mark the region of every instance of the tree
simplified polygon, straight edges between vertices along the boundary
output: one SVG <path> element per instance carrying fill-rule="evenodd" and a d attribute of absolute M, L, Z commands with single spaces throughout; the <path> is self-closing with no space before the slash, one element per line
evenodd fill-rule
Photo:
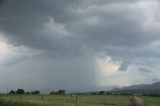
<path fill-rule="evenodd" d="M 34 94 L 40 94 L 40 91 L 34 91 Z"/>
<path fill-rule="evenodd" d="M 9 91 L 9 94 L 13 94 L 17 93 L 13 90 Z"/>
<path fill-rule="evenodd" d="M 24 94 L 26 92 L 22 89 L 17 89 L 16 94 Z"/>
<path fill-rule="evenodd" d="M 110 92 L 106 92 L 107 95 L 112 95 L 112 93 Z"/>
<path fill-rule="evenodd" d="M 104 95 L 105 93 L 105 91 L 99 91 L 98 94 L 100 95 Z"/>
<path fill-rule="evenodd" d="M 30 92 L 26 92 L 27 96 L 28 95 L 32 94 Z"/>
<path fill-rule="evenodd" d="M 57 94 L 55 93 L 57 92 L 53 91 L 49 93 L 52 95 Z"/>
<path fill-rule="evenodd" d="M 65 90 L 61 90 L 61 89 L 57 91 L 57 94 L 65 94 L 66 91 Z"/>
<path fill-rule="evenodd" d="M 97 95 L 97 93 L 95 92 L 91 92 L 91 95 Z"/>
<path fill-rule="evenodd" d="M 30 93 L 32 94 L 40 94 L 40 91 L 34 91 L 32 92 Z"/>

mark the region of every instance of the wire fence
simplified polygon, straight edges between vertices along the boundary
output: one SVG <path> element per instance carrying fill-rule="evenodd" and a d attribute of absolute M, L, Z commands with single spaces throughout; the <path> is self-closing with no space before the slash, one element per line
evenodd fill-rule
<path fill-rule="evenodd" d="M 110 101 L 106 99 L 100 99 L 98 100 L 98 99 L 97 100 L 94 98 L 95 100 L 90 101 L 91 99 L 88 99 L 87 97 L 86 98 L 82 98 L 78 96 L 70 97 L 69 96 L 65 98 L 63 98 L 63 96 L 62 97 L 57 97 L 57 98 L 53 96 L 53 97 L 51 96 L 51 97 L 50 96 L 44 96 L 44 95 L 36 95 L 36 96 L 26 96 L 26 95 L 12 95 L 12 96 L 10 96 L 8 95 L 8 96 L 0 96 L 0 106 L 128 106 L 128 100 L 127 103 L 124 104 L 123 103 L 119 103 L 117 102 L 115 103 L 115 101 Z M 144 106 L 148 106 L 148 102 L 147 99 L 144 100 Z M 10 105 L 5 105 L 5 104 L 10 104 Z M 86 98 L 89 100 L 87 101 Z M 95 102 L 95 101 L 98 101 L 98 102 Z M 14 105 L 11 105 L 11 104 L 14 104 Z M 99 102 L 99 101 L 101 101 Z M 107 102 L 106 102 L 107 101 Z M 112 102 L 113 102 L 113 103 Z M 23 104 L 23 105 L 22 105 Z"/>

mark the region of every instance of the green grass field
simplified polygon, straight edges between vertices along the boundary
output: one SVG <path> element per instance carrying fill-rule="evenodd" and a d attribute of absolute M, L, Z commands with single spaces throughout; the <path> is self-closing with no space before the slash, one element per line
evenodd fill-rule
<path fill-rule="evenodd" d="M 76 101 L 76 97 L 72 97 L 69 95 L 27 95 L 29 96 L 25 95 L 21 96 L 15 95 L 17 96 L 1 96 L 0 102 L 0 106 L 128 106 L 129 100 L 128 96 L 120 96 L 116 95 L 112 96 L 106 95 L 98 95 L 92 96 L 94 95 L 79 95 L 77 100 Z M 146 99 L 148 103 L 148 106 L 160 106 L 160 97 L 141 97 L 142 99 Z"/>

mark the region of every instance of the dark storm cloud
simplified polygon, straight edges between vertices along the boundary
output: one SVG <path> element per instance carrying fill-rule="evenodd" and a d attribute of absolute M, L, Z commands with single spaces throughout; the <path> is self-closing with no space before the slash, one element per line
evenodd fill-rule
<path fill-rule="evenodd" d="M 78 39 L 85 44 L 94 48 L 104 48 L 108 45 L 131 46 L 136 46 L 142 44 L 149 43 L 147 42 L 151 39 L 146 36 L 147 32 L 143 32 L 139 20 L 135 18 L 135 19 L 129 17 L 130 15 L 134 15 L 131 9 L 127 9 L 129 10 L 124 9 L 121 11 L 116 10 L 111 10 L 107 11 L 102 9 L 100 9 L 102 4 L 94 8 L 87 9 L 98 3 L 105 3 L 109 6 L 110 3 L 125 3 L 127 4 L 126 0 L 118 1 L 120 2 L 114 1 L 100 1 L 92 0 L 83 1 L 79 2 L 78 0 L 71 0 L 67 1 L 61 0 L 56 0 L 52 1 L 48 0 L 47 1 L 31 0 L 23 1 L 25 0 L 15 0 L 13 1 L 9 1 L 5 3 L 3 7 L 0 11 L 0 29 L 8 33 L 9 38 L 13 39 L 15 44 L 25 45 L 38 48 L 56 48 L 54 45 L 61 46 L 57 48 L 60 48 L 63 44 L 57 44 L 57 42 L 65 43 L 66 42 L 74 42 L 68 46 L 72 46 Z M 43 24 L 49 21 L 49 17 L 53 18 L 55 22 L 62 24 L 71 34 L 75 34 L 76 38 L 72 37 L 65 37 L 59 38 L 55 33 L 51 33 L 53 34 L 55 40 L 51 40 L 51 38 L 45 35 L 42 35 L 41 30 L 45 29 L 44 28 Z M 82 21 L 88 18 L 92 20 L 93 16 L 97 16 L 99 23 L 94 25 L 90 25 Z M 77 12 L 80 7 L 82 14 Z M 87 6 L 82 7 L 86 3 L 88 3 Z M 73 31 L 77 31 L 75 32 L 73 33 Z M 53 43 L 56 42 L 56 44 Z M 115 7 L 110 7 L 113 8 Z"/>
<path fill-rule="evenodd" d="M 0 31 L 5 32 L 5 36 L 9 39 L 10 43 L 15 46 L 19 46 L 23 45 L 30 48 L 35 49 L 42 50 L 43 53 L 35 57 L 28 58 L 16 64 L 11 65 L 3 72 L 6 76 L 9 70 L 16 73 L 8 76 L 8 82 L 2 79 L 2 83 L 7 84 L 13 88 L 18 87 L 24 87 L 27 89 L 31 89 L 31 87 L 35 88 L 58 89 L 65 89 L 68 91 L 83 91 L 91 89 L 96 89 L 96 83 L 94 71 L 94 61 L 91 54 L 89 54 L 89 50 L 87 50 L 85 46 L 80 46 L 79 41 L 74 38 L 69 32 L 65 31 L 65 26 L 64 28 L 63 22 L 67 20 L 68 15 L 64 12 L 67 12 L 67 8 L 77 5 L 78 1 L 72 2 L 75 0 L 70 0 L 66 1 L 58 0 L 51 1 L 49 0 L 45 1 L 33 0 L 17 0 L 13 1 L 9 1 L 3 4 L 3 8 L 0 11 Z M 24 74 L 26 73 L 30 73 L 30 79 L 25 79 Z M 17 70 L 20 70 L 19 74 L 19 78 L 16 77 Z M 16 83 L 9 79 L 15 79 Z M 22 71 L 20 67 L 25 67 Z M 25 82 L 31 84 L 24 85 Z M 38 78 L 35 76 L 39 76 Z"/>
<path fill-rule="evenodd" d="M 5 0 L 0 0 L 0 5 L 2 5 Z"/>
<path fill-rule="evenodd" d="M 87 17 L 82 17 L 82 20 L 79 22 L 80 21 L 76 20 L 77 25 L 73 24 L 75 25 L 72 27 L 71 26 L 71 31 L 75 26 L 77 27 L 76 31 L 79 32 L 78 34 L 82 35 L 83 39 L 87 41 L 89 46 L 93 46 L 97 48 L 97 44 L 99 47 L 103 47 L 107 45 L 112 46 L 126 46 L 133 47 L 147 43 L 150 41 L 150 37 L 149 39 L 147 35 L 147 32 L 143 31 L 143 29 L 141 26 L 142 23 L 135 17 L 135 19 L 128 17 L 131 15 L 133 15 L 132 10 L 127 10 L 123 9 L 119 11 L 115 11 L 114 8 L 115 7 L 110 7 L 114 10 L 107 10 L 108 8 L 107 9 L 108 5 L 104 6 L 104 10 L 99 8 L 101 8 L 101 6 L 93 7 L 92 6 L 87 8 L 87 7 L 81 10 L 79 10 L 81 11 L 83 15 L 87 15 Z M 98 22 L 96 23 L 95 25 L 93 21 L 93 24 L 88 22 L 94 20 Z M 83 23 L 83 20 L 87 20 L 85 21 Z M 79 12 L 79 11 L 75 11 L 75 12 Z M 106 11 L 105 9 L 106 6 Z M 88 21 L 87 19 L 88 17 Z M 145 36 L 145 40 L 144 38 Z"/>
<path fill-rule="evenodd" d="M 68 3 L 71 4 L 69 3 L 73 0 L 67 2 L 63 1 L 55 1 L 57 0 L 52 1 L 48 0 L 49 1 L 29 0 L 16 0 L 14 1 L 9 1 L 4 3 L 6 4 L 3 4 L 3 8 L 0 11 L 0 29 L 5 31 L 8 33 L 9 37 L 15 41 L 14 43 L 19 44 L 24 44 L 30 46 L 35 46 L 39 45 L 43 47 L 42 45 L 47 46 L 51 45 L 47 37 L 43 36 L 41 36 L 41 32 L 40 32 L 43 28 L 43 24 L 48 21 L 48 17 L 50 16 L 56 17 L 58 17 L 57 19 L 61 19 L 59 17 L 64 17 L 63 14 L 64 12 L 65 14 L 65 8 L 66 8 Z M 63 8 L 59 7 L 60 3 Z M 35 42 L 35 40 L 37 41 L 39 42 Z"/>
<path fill-rule="evenodd" d="M 85 17 L 81 16 L 81 14 L 77 16 L 75 13 L 72 13 L 71 9 L 74 9 L 81 8 L 81 4 L 83 7 L 83 4 L 88 3 L 88 5 L 92 4 L 94 5 L 99 2 L 108 3 L 119 3 L 121 2 L 113 1 L 89 1 L 91 0 L 83 1 L 79 2 L 78 0 L 71 0 L 67 1 L 61 0 L 56 0 L 52 1 L 48 0 L 47 1 L 31 0 L 23 1 L 25 0 L 15 0 L 13 1 L 9 1 L 5 3 L 3 7 L 5 7 L 0 10 L 0 26 L 1 30 L 3 30 L 9 33 L 9 37 L 16 41 L 13 43 L 24 44 L 30 46 L 42 47 L 46 48 L 50 47 L 53 48 L 52 40 L 44 35 L 41 34 L 41 30 L 43 30 L 43 24 L 48 21 L 49 21 L 49 17 L 50 17 L 54 18 L 55 22 L 62 24 L 68 29 L 77 31 L 75 34 L 78 36 L 82 36 L 82 38 L 80 37 L 78 38 L 88 43 L 89 46 L 93 46 L 100 45 L 98 46 L 111 45 L 127 45 L 132 46 L 137 45 L 140 43 L 144 43 L 143 40 L 147 42 L 147 39 L 142 39 L 144 38 L 140 36 L 147 33 L 142 33 L 139 23 L 135 20 L 128 18 L 128 14 L 133 14 L 132 11 L 116 11 L 118 12 L 110 11 L 106 12 L 98 9 L 101 7 L 94 8 L 97 9 L 99 10 L 94 11 L 94 9 L 88 10 L 90 12 L 86 13 L 85 14 L 86 8 L 86 7 L 82 8 L 82 12 L 85 12 L 83 13 L 89 17 Z M 102 21 L 96 25 L 88 26 L 87 23 L 82 22 L 82 25 L 78 17 L 81 17 L 81 19 L 86 18 L 92 18 L 92 16 L 98 16 L 98 17 L 100 21 L 102 17 Z M 73 39 L 75 38 L 64 38 L 60 39 L 56 37 L 54 39 L 58 40 L 62 43 L 63 39 L 64 41 L 68 40 Z M 122 1 L 121 0 L 122 3 L 126 2 L 126 0 Z M 113 25 L 107 25 L 111 23 Z M 76 24 L 77 28 L 75 26 Z M 36 40 L 37 42 L 34 41 Z"/>
<path fill-rule="evenodd" d="M 35 74 L 29 79 L 35 79 L 36 73 L 44 80 L 38 80 L 40 86 L 42 82 L 46 88 L 52 88 L 56 85 L 55 89 L 62 88 L 72 89 L 86 90 L 96 86 L 97 82 L 96 80 L 97 75 L 94 73 L 96 68 L 95 58 L 99 57 L 101 54 L 105 54 L 111 57 L 113 61 L 117 61 L 121 63 L 119 70 L 124 71 L 128 70 L 129 65 L 134 64 L 138 64 L 137 61 L 140 61 L 139 57 L 144 58 L 149 57 L 157 57 L 159 52 L 155 50 L 158 48 L 151 44 L 155 41 L 159 39 L 159 34 L 158 30 L 153 30 L 150 28 L 145 28 L 147 17 L 145 11 L 138 3 L 144 0 L 74 0 L 8 0 L 2 4 L 1 1 L 0 16 L 0 32 L 4 33 L 6 38 L 9 39 L 9 43 L 16 47 L 23 46 L 34 50 L 38 50 L 42 52 L 38 54 L 34 57 L 29 58 L 14 65 L 9 66 L 8 70 L 17 71 L 15 70 L 20 70 L 22 66 L 27 68 L 22 71 L 22 74 L 30 72 Z M 21 85 L 24 80 L 22 76 L 22 80 L 18 80 Z M 14 75 L 9 77 L 16 77 L 16 73 Z M 28 87 L 35 85 L 31 83 Z M 14 87 L 15 82 L 11 82 Z M 80 85 L 83 86 L 81 89 Z M 32 82 L 31 80 L 28 82 Z"/>

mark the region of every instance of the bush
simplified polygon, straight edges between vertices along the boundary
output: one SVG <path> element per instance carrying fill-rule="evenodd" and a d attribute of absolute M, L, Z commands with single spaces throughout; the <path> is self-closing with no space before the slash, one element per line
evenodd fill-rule
<path fill-rule="evenodd" d="M 58 90 L 57 92 L 53 91 L 48 94 L 52 94 L 51 95 L 57 94 L 59 95 L 60 94 L 65 94 L 67 92 L 64 90 L 60 90 L 62 89 Z"/>
<path fill-rule="evenodd" d="M 59 90 L 58 89 L 57 94 L 65 94 L 66 91 L 64 90 Z"/>
<path fill-rule="evenodd" d="M 17 93 L 13 90 L 12 90 L 8 93 L 11 94 L 15 94 Z"/>
<path fill-rule="evenodd" d="M 49 94 L 53 95 L 57 93 L 54 91 L 50 92 Z"/>
<path fill-rule="evenodd" d="M 105 91 L 99 91 L 98 94 L 101 95 L 105 95 Z"/>
<path fill-rule="evenodd" d="M 40 91 L 33 91 L 35 92 L 31 92 L 31 94 L 40 94 Z"/>
<path fill-rule="evenodd" d="M 26 92 L 22 89 L 17 89 L 16 94 L 24 94 Z"/>

